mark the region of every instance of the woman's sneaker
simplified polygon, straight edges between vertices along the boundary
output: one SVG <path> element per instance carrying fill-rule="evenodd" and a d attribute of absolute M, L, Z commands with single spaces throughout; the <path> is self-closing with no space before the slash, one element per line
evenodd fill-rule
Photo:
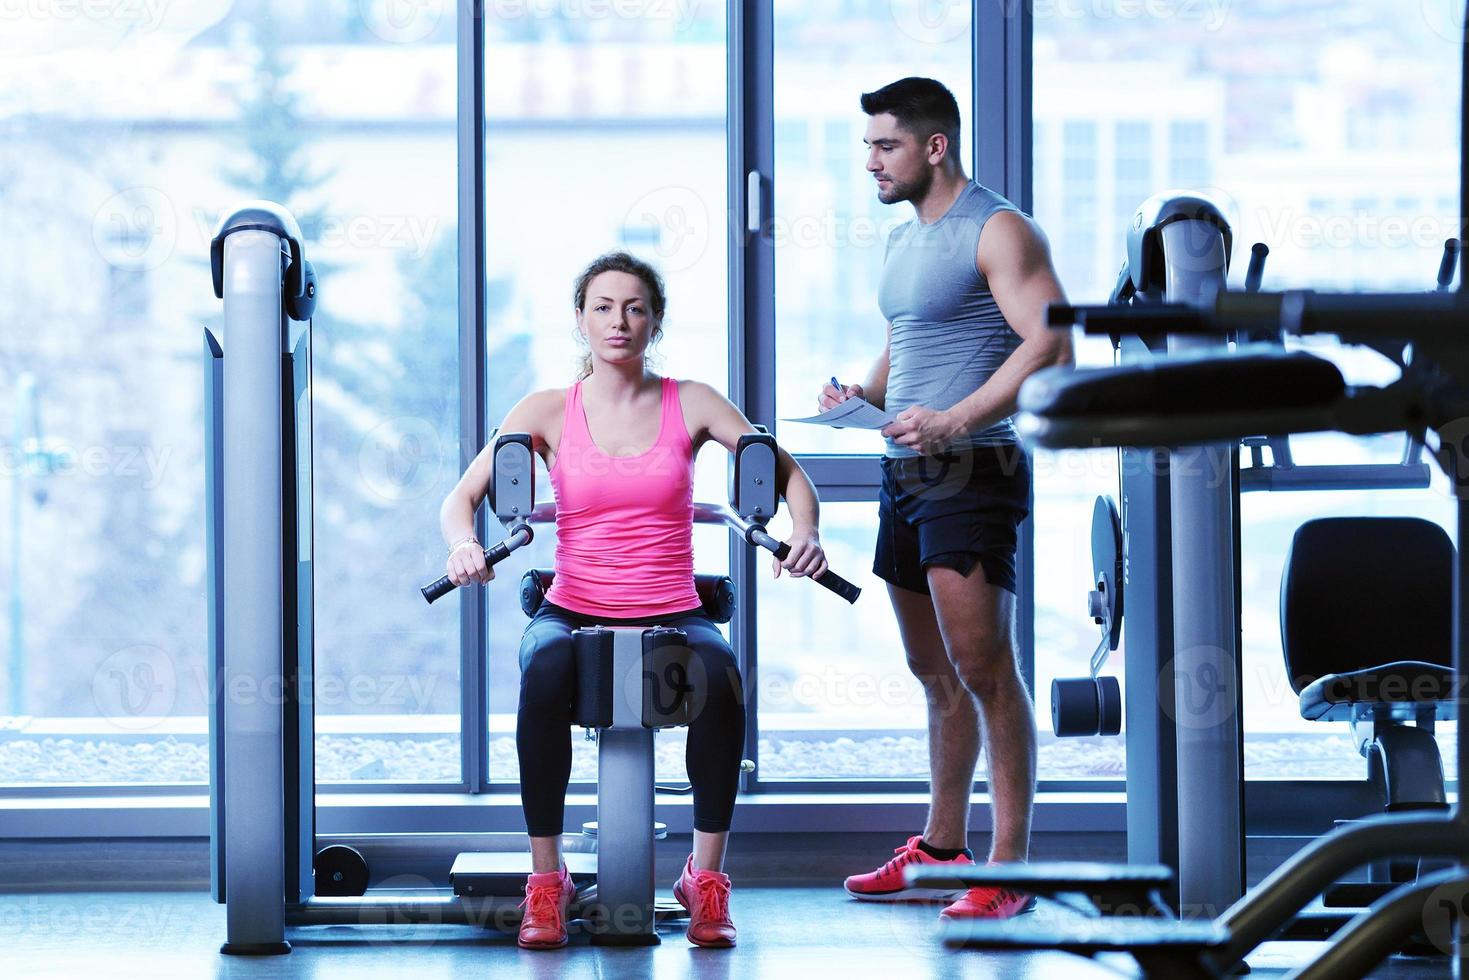
<path fill-rule="evenodd" d="M 928 854 L 918 847 L 922 835 L 909 838 L 905 845 L 895 849 L 895 856 L 876 871 L 849 877 L 845 880 L 845 889 L 852 898 L 870 901 L 938 901 L 949 902 L 962 894 L 962 890 L 910 886 L 904 878 L 905 868 L 911 865 L 943 867 L 948 866 L 971 866 L 975 863 L 966 855 L 961 853 L 952 859 L 942 860 Z"/>
<path fill-rule="evenodd" d="M 566 927 L 567 907 L 575 888 L 564 865 L 558 871 L 530 874 L 525 887 L 525 899 L 521 906 L 525 911 L 519 930 L 518 945 L 523 948 L 536 950 L 553 949 L 564 946 L 569 942 Z"/>
<path fill-rule="evenodd" d="M 691 854 L 680 877 L 673 887 L 673 894 L 680 904 L 690 912 L 690 924 L 685 934 L 690 942 L 702 947 L 733 947 L 736 941 L 736 930 L 729 915 L 730 878 L 721 872 L 705 869 L 694 869 Z"/>

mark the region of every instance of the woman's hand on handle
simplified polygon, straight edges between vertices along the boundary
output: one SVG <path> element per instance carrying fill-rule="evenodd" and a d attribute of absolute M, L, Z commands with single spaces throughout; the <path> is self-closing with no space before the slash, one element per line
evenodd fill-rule
<path fill-rule="evenodd" d="M 474 539 L 466 539 L 458 544 L 451 552 L 446 562 L 446 573 L 451 582 L 458 588 L 471 582 L 486 583 L 495 579 L 494 569 L 485 562 L 484 546 Z"/>
<path fill-rule="evenodd" d="M 782 569 L 789 572 L 792 577 L 815 577 L 826 571 L 828 564 L 823 550 L 819 542 L 819 533 L 814 529 L 797 529 L 791 536 L 787 543 L 790 550 L 785 559 L 773 558 L 773 576 L 779 579 Z"/>

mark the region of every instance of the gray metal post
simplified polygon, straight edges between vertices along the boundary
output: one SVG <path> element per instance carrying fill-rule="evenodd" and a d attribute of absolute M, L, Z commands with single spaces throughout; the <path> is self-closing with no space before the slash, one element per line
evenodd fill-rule
<path fill-rule="evenodd" d="M 597 897 L 607 916 L 604 926 L 594 933 L 594 943 L 617 942 L 658 943 L 653 914 L 654 874 L 653 847 L 654 831 L 654 763 L 652 730 L 611 728 L 599 732 Z M 640 643 L 640 633 L 632 633 L 632 639 Z"/>
<path fill-rule="evenodd" d="M 1192 815 L 1179 820 L 1179 910 L 1185 918 L 1215 918 L 1243 895 L 1243 823 L 1239 688 L 1238 627 L 1235 613 L 1234 458 L 1232 445 L 1178 447 L 1170 456 L 1170 477 L 1174 603 L 1174 658 L 1170 677 L 1175 695 L 1178 806 Z M 1193 221 L 1177 221 L 1162 227 L 1169 301 L 1203 305 L 1223 284 L 1227 264 L 1223 239 L 1216 229 Z M 1198 349 L 1223 349 L 1223 338 L 1172 338 L 1168 341 L 1171 355 Z"/>
<path fill-rule="evenodd" d="M 642 726 L 643 668 L 643 628 L 615 628 L 613 651 L 613 726 L 599 731 L 597 902 L 606 918 L 593 930 L 593 943 L 600 945 L 651 945 L 659 943 L 654 915 L 654 766 L 653 731 Z"/>
<path fill-rule="evenodd" d="M 290 951 L 284 939 L 284 797 L 281 650 L 283 623 L 282 594 L 282 358 L 286 327 L 282 306 L 283 241 L 269 230 L 252 229 L 236 231 L 224 240 L 224 391 L 223 395 L 224 545 L 223 633 L 226 671 L 222 687 L 223 752 L 225 765 L 223 801 L 227 812 L 227 938 L 222 953 L 270 953 Z"/>
<path fill-rule="evenodd" d="M 1120 455 L 1125 564 L 1124 652 L 1127 676 L 1144 680 L 1125 685 L 1126 741 L 1126 807 L 1128 862 L 1138 864 L 1160 863 L 1177 868 L 1179 815 L 1173 685 L 1156 683 L 1173 659 L 1173 603 L 1168 452 L 1152 448 L 1124 448 Z M 1139 340 L 1124 340 L 1124 357 L 1153 357 Z M 1169 901 L 1177 902 L 1176 892 L 1168 894 Z"/>

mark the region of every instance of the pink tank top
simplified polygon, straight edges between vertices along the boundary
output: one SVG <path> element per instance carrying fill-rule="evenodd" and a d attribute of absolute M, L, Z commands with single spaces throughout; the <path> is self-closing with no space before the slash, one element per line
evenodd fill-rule
<path fill-rule="evenodd" d="M 555 576 L 546 600 L 583 615 L 631 618 L 682 612 L 700 607 L 693 577 L 692 530 L 693 448 L 680 406 L 677 380 L 663 377 L 660 431 L 654 446 L 646 452 L 634 457 L 609 457 L 594 445 L 587 423 L 580 381 L 568 390 L 561 438 L 550 474 L 557 506 Z"/>

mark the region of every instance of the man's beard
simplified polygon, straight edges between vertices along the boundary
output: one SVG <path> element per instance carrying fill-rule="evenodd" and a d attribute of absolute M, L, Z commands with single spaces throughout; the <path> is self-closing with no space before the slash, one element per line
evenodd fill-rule
<path fill-rule="evenodd" d="M 915 201 L 925 196 L 931 187 L 933 179 L 933 169 L 924 169 L 918 178 L 910 182 L 903 183 L 893 180 L 886 192 L 879 195 L 883 203 L 890 204 L 900 203 L 904 201 Z"/>

